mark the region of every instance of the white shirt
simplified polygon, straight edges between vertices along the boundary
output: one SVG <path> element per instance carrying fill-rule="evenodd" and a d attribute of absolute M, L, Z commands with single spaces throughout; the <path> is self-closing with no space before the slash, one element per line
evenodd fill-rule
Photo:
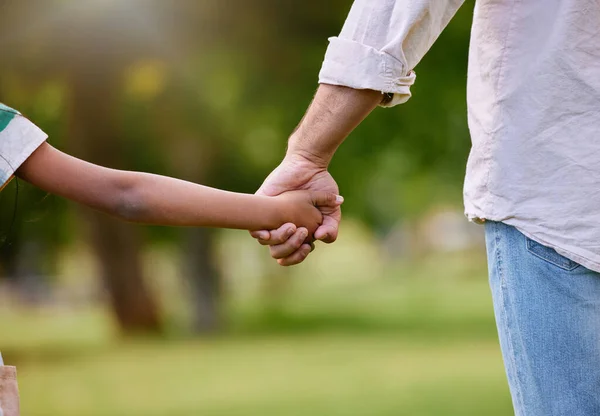
<path fill-rule="evenodd" d="M 468 115 L 472 141 L 464 190 L 466 215 L 471 219 L 485 219 L 507 223 L 538 242 L 551 247 L 564 256 L 600 273 L 600 0 L 477 0 L 475 8 L 468 72 Z M 462 4 L 463 0 L 356 0 L 339 37 L 331 39 L 320 76 L 320 82 L 362 89 L 371 89 L 395 94 L 390 106 L 408 100 L 415 76 L 412 71 Z"/>

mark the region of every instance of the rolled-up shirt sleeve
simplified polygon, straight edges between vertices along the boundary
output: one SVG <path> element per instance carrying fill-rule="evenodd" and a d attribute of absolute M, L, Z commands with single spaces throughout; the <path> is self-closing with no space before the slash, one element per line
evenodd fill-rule
<path fill-rule="evenodd" d="M 353 5 L 339 36 L 331 38 L 319 76 L 319 83 L 345 86 L 357 89 L 370 89 L 393 95 L 392 99 L 387 101 L 383 106 L 392 106 L 406 102 L 411 96 L 410 88 L 414 83 L 416 75 L 413 69 L 423 57 L 464 2 L 464 0 L 356 0 Z"/>
<path fill-rule="evenodd" d="M 41 144 L 45 142 L 48 136 L 34 124 L 18 112 L 0 103 L 0 191 L 12 177 L 17 170 Z"/>

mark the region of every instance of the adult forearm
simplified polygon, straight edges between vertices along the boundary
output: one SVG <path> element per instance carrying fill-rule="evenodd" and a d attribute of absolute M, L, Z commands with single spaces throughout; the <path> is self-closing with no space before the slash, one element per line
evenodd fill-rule
<path fill-rule="evenodd" d="M 328 166 L 336 150 L 349 134 L 361 123 L 382 100 L 383 96 L 381 92 L 370 90 L 359 90 L 341 86 L 321 84 L 318 89 L 313 101 L 300 124 L 289 140 L 288 155 L 298 155 L 324 167 Z"/>

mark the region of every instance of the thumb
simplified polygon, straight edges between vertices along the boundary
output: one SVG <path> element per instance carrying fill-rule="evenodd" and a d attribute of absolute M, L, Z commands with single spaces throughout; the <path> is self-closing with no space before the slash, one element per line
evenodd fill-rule
<path fill-rule="evenodd" d="M 333 207 L 340 206 L 344 201 L 343 197 L 334 193 L 322 191 L 316 191 L 311 194 L 312 203 L 319 208 L 324 206 L 329 207 Z"/>

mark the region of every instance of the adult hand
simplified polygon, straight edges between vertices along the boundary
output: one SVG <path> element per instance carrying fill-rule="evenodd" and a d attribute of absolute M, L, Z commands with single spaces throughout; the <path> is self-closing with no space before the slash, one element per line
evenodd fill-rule
<path fill-rule="evenodd" d="M 268 177 L 258 193 L 269 196 L 276 196 L 286 191 L 297 190 L 322 191 L 339 194 L 338 186 L 326 169 L 338 147 L 350 133 L 382 100 L 382 92 L 374 90 L 362 90 L 346 87 L 321 83 L 310 106 L 295 132 L 291 135 L 288 144 L 288 152 L 282 163 Z M 314 236 L 309 236 L 307 230 L 288 223 L 274 231 L 259 231 L 251 234 L 262 244 L 270 246 L 272 257 L 277 258 L 279 265 L 290 266 L 301 262 L 310 254 L 312 237 L 330 244 L 337 239 L 339 223 L 341 219 L 340 206 L 319 208 L 323 215 L 323 224 L 315 231 Z"/>
<path fill-rule="evenodd" d="M 293 224 L 286 224 L 276 230 L 269 231 L 265 230 L 252 232 L 252 236 L 258 240 L 260 244 L 270 246 L 271 256 L 276 259 L 281 266 L 289 266 L 298 264 L 305 260 L 312 250 L 311 242 L 315 239 L 329 244 L 337 240 L 339 224 L 341 220 L 341 211 L 340 206 L 335 207 L 320 207 L 323 217 L 323 224 L 315 231 L 314 236 L 309 236 L 306 228 L 298 228 Z M 325 165 L 312 161 L 307 157 L 297 154 L 289 154 L 282 162 L 267 178 L 257 193 L 268 196 L 276 196 L 286 191 L 301 190 L 322 191 L 339 194 L 338 186 L 327 170 Z"/>

